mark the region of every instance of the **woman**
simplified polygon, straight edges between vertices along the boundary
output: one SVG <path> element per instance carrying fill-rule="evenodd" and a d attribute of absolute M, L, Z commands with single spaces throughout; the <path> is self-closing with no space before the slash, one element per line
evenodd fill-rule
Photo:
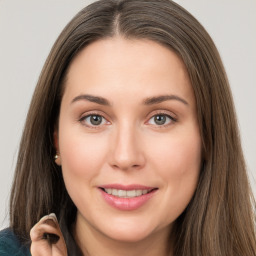
<path fill-rule="evenodd" d="M 82 10 L 66 27 L 57 40 L 45 64 L 32 100 L 21 143 L 11 198 L 10 212 L 11 228 L 2 232 L 1 243 L 22 255 L 29 255 L 29 247 L 33 256 L 40 255 L 235 255 L 256 255 L 256 249 L 254 225 L 253 200 L 250 190 L 240 143 L 232 99 L 227 79 L 218 53 L 210 37 L 200 24 L 186 11 L 173 2 L 165 0 L 143 0 L 115 1 L 104 0 L 95 3 Z"/>

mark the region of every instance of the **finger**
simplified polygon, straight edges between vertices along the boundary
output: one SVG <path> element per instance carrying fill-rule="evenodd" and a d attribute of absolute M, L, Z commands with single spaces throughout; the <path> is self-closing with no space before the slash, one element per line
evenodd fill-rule
<path fill-rule="evenodd" d="M 67 255 L 67 251 L 65 242 L 63 237 L 55 215 L 53 214 L 52 214 L 42 217 L 39 222 L 31 229 L 30 234 L 32 243 L 30 248 L 32 256 L 49 256 L 51 255 L 56 256 L 60 256 Z"/>
<path fill-rule="evenodd" d="M 46 239 L 49 238 L 55 242 L 57 239 L 57 237 L 59 237 L 62 235 L 57 220 L 56 216 L 54 214 L 50 214 L 50 215 L 45 216 L 42 218 L 40 220 L 31 230 L 30 234 L 32 242 L 33 241 L 38 241 L 42 239 Z M 48 234 L 53 234 L 55 235 L 50 235 Z"/>
<path fill-rule="evenodd" d="M 60 237 L 61 234 L 57 227 L 54 227 L 48 224 L 48 223 L 44 223 L 42 224 L 38 224 L 32 228 L 30 232 L 30 236 L 33 243 L 34 242 L 39 241 L 43 239 L 47 239 L 49 236 L 50 238 L 49 234 L 53 234 Z"/>

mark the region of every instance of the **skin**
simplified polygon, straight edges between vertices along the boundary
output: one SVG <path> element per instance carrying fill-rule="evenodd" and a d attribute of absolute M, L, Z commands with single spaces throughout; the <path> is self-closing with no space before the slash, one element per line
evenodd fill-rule
<path fill-rule="evenodd" d="M 149 40 L 130 40 L 119 37 L 115 37 L 94 42 L 82 50 L 70 65 L 61 106 L 58 128 L 54 134 L 59 158 L 55 161 L 61 166 L 66 187 L 70 196 L 78 209 L 77 220 L 74 226 L 74 235 L 83 252 L 92 255 L 134 255 L 168 255 L 170 245 L 169 238 L 173 224 L 189 203 L 196 189 L 201 163 L 201 141 L 196 112 L 195 98 L 185 66 L 179 57 L 168 48 Z M 103 184 L 113 184 L 116 183 L 125 185 L 136 184 L 158 188 L 151 199 L 138 209 L 129 211 L 120 210 L 111 206 L 104 200 L 98 187 Z M 83 99 L 74 99 L 79 96 L 85 94 L 102 97 L 108 100 L 110 105 L 103 105 Z M 171 94 L 173 98 L 154 104 L 145 104 L 145 99 Z M 99 125 L 92 125 L 89 114 L 103 116 L 102 121 Z M 163 124 L 156 123 L 155 115 L 167 119 Z"/>
<path fill-rule="evenodd" d="M 49 215 L 45 216 L 31 229 L 30 233 L 31 241 L 32 241 L 30 249 L 31 253 L 31 255 L 36 256 L 51 256 L 49 255 L 56 256 L 67 256 L 67 251 L 65 242 L 63 237 L 56 217 L 54 213 Z M 45 233 L 50 234 L 55 234 L 55 241 L 49 239 L 45 239 Z"/>

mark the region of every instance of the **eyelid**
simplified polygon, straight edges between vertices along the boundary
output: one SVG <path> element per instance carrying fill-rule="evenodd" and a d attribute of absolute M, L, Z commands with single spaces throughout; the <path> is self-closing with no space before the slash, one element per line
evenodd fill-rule
<path fill-rule="evenodd" d="M 148 123 L 150 119 L 154 117 L 154 116 L 161 115 L 169 117 L 172 121 L 171 124 L 158 125 L 154 125 L 150 124 L 149 125 L 155 126 L 159 128 L 164 128 L 178 121 L 177 116 L 173 113 L 168 110 L 157 110 L 152 112 L 151 112 L 149 116 L 148 115 L 146 123 Z"/>
<path fill-rule="evenodd" d="M 99 129 L 103 127 L 101 126 L 107 125 L 105 124 L 101 124 L 97 126 L 98 125 L 90 125 L 83 123 L 84 120 L 90 116 L 97 115 L 95 116 L 100 116 L 104 119 L 106 120 L 107 124 L 108 124 L 110 124 L 109 120 L 108 119 L 105 114 L 100 111 L 89 111 L 84 113 L 78 118 L 78 121 L 83 125 L 89 128 L 94 129 Z"/>
<path fill-rule="evenodd" d="M 84 113 L 78 118 L 78 121 L 83 125 L 89 128 L 94 129 L 102 129 L 102 126 L 111 124 L 108 117 L 105 116 L 107 116 L 104 112 L 96 110 L 92 110 Z M 152 111 L 147 117 L 146 119 L 147 121 L 145 123 L 152 126 L 156 126 L 158 128 L 164 128 L 173 124 L 178 121 L 177 116 L 172 112 L 168 110 L 154 110 L 156 111 Z M 87 125 L 84 123 L 82 123 L 84 119 L 93 115 L 101 116 L 104 120 L 105 119 L 107 123 L 106 124 L 94 125 Z M 163 115 L 168 117 L 171 119 L 171 123 L 167 124 L 160 125 L 154 124 L 156 125 L 150 124 L 148 124 L 149 120 L 155 116 L 157 115 Z"/>

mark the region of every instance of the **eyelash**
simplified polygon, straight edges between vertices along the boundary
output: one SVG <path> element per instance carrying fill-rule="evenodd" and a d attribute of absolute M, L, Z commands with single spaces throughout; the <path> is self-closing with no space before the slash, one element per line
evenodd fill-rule
<path fill-rule="evenodd" d="M 98 124 L 100 125 L 95 125 L 91 124 L 91 125 L 86 124 L 85 120 L 88 118 L 95 116 L 96 117 L 100 117 L 106 121 L 107 123 L 111 123 L 109 122 L 108 122 L 106 118 L 100 113 L 94 112 L 92 112 L 80 118 L 79 121 L 81 124 L 89 128 L 94 129 L 99 129 L 100 127 L 101 125 L 102 127 L 102 123 Z"/>
<path fill-rule="evenodd" d="M 173 123 L 177 122 L 177 118 L 175 117 L 174 117 L 168 113 L 168 115 L 166 112 L 162 111 L 159 111 L 155 113 L 154 112 L 153 116 L 150 117 L 147 122 L 148 122 L 152 119 L 156 118 L 158 116 L 164 117 L 169 119 L 169 122 L 166 124 L 159 125 L 157 124 L 149 124 L 151 125 L 161 129 L 161 128 L 165 128 L 170 127 L 168 126 L 175 124 Z"/>
<path fill-rule="evenodd" d="M 84 121 L 88 118 L 94 117 L 93 116 L 102 118 L 103 121 L 104 119 L 106 123 L 104 124 L 109 124 L 110 122 L 101 114 L 96 112 L 92 112 L 80 118 L 79 121 L 81 124 L 89 128 L 94 129 L 99 129 L 103 125 L 102 122 L 98 125 L 88 124 Z M 159 111 L 150 117 L 146 123 L 147 123 L 152 119 L 158 116 L 164 117 L 169 119 L 169 123 L 167 124 L 148 124 L 154 126 L 155 126 L 158 128 L 164 128 L 169 126 L 176 122 L 177 122 L 177 118 L 174 117 L 169 114 L 168 114 L 163 111 Z"/>

